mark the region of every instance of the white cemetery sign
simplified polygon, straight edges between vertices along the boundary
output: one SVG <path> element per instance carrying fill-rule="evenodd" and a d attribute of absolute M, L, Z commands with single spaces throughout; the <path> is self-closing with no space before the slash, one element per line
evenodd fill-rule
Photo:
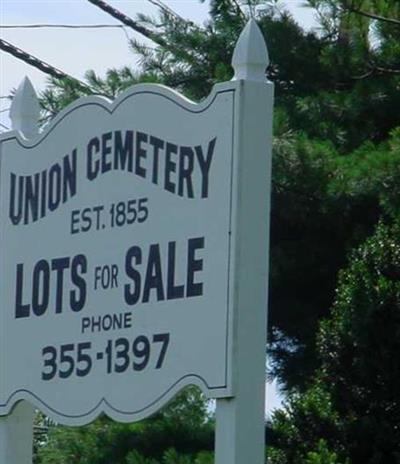
<path fill-rule="evenodd" d="M 0 263 L 2 279 L 0 285 L 0 416 L 8 415 L 16 403 L 25 399 L 58 422 L 71 425 L 87 424 L 102 412 L 119 421 L 135 421 L 153 414 L 186 385 L 197 385 L 210 398 L 232 398 L 228 414 L 219 412 L 227 421 L 247 389 L 258 409 L 256 430 L 262 430 L 266 304 L 271 86 L 265 82 L 266 48 L 254 20 L 247 25 L 236 48 L 233 64 L 236 72 L 234 81 L 217 85 L 206 100 L 198 105 L 159 85 L 140 85 L 130 88 L 112 103 L 97 97 L 82 98 L 67 108 L 40 134 L 12 131 L 0 138 Z M 12 104 L 15 118 L 24 118 L 22 100 L 30 89 L 26 80 Z M 226 457 L 217 444 L 217 462 L 240 463 L 240 454 Z M 258 385 L 254 392 L 245 385 Z"/>

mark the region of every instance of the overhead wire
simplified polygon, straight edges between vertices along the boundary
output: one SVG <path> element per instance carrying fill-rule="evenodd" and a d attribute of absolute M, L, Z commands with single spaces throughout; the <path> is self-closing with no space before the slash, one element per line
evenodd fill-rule
<path fill-rule="evenodd" d="M 123 13 L 102 0 L 87 0 L 123 23 L 122 25 L 116 24 L 48 24 L 0 25 L 0 29 L 28 29 L 51 28 L 82 29 L 90 29 L 113 28 L 122 29 L 128 41 L 130 40 L 126 30 L 126 25 L 159 45 L 166 48 L 170 48 L 165 40 L 147 28 L 143 26 L 137 21 L 135 21 Z M 4 51 L 32 66 L 53 77 L 60 79 L 69 79 L 76 82 L 85 89 L 89 89 L 88 85 L 25 51 L 0 38 L 0 50 Z M 181 21 L 186 21 L 160 0 L 148 0 L 152 3 Z M 9 97 L 0 97 L 4 99 Z"/>
<path fill-rule="evenodd" d="M 48 24 L 42 23 L 44 24 L 20 24 L 4 25 L 0 25 L 0 30 L 3 29 L 9 30 L 12 29 L 71 29 L 117 29 L 122 30 L 129 44 L 130 38 L 126 30 L 126 26 L 122 24 Z"/>
<path fill-rule="evenodd" d="M 123 29 L 125 26 L 118 24 L 21 24 L 21 25 L 18 24 L 14 25 L 0 25 L 0 29 L 28 29 L 51 28 L 56 28 L 77 29 L 93 29 L 110 28 L 114 28 Z"/>
<path fill-rule="evenodd" d="M 0 39 L 0 49 L 23 61 L 28 64 L 57 79 L 69 79 L 79 84 L 79 86 L 85 89 L 90 89 L 90 87 L 76 78 L 73 77 L 49 64 L 25 51 L 2 39 Z"/>
<path fill-rule="evenodd" d="M 178 20 L 183 22 L 187 22 L 185 19 L 173 10 L 167 5 L 160 0 L 148 0 L 148 2 L 156 6 L 170 16 Z"/>
<path fill-rule="evenodd" d="M 90 3 L 96 6 L 120 21 L 127 26 L 156 43 L 165 50 L 167 50 L 173 53 L 176 52 L 176 47 L 170 44 L 162 38 L 160 34 L 156 33 L 149 29 L 141 25 L 140 22 L 134 20 L 112 6 L 106 2 L 102 0 L 86 0 Z M 189 51 L 179 50 L 180 53 L 186 55 L 187 59 L 192 61 L 196 59 Z"/>
<path fill-rule="evenodd" d="M 134 20 L 123 13 L 102 0 L 87 0 L 88 2 L 101 9 L 113 17 L 142 35 L 148 38 L 161 46 L 166 47 L 167 43 L 160 37 L 149 29 L 143 26 L 137 21 Z"/>

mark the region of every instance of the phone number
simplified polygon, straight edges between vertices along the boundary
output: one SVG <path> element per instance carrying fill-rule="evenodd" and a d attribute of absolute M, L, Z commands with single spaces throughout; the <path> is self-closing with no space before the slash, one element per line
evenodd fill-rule
<path fill-rule="evenodd" d="M 99 362 L 103 362 L 106 374 L 123 373 L 129 370 L 139 372 L 147 368 L 162 369 L 167 353 L 170 340 L 170 333 L 154 334 L 151 338 L 144 335 L 139 335 L 133 341 L 123 337 L 113 340 L 108 340 L 104 349 L 99 351 L 94 351 L 91 342 L 71 343 L 61 345 L 57 347 L 50 345 L 42 348 L 43 369 L 41 375 L 42 380 L 49 381 L 55 378 L 66 379 L 72 376 L 85 377 L 90 374 L 94 365 Z"/>

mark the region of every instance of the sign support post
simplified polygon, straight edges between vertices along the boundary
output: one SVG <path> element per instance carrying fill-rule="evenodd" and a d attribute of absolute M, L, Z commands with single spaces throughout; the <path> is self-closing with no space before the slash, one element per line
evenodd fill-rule
<path fill-rule="evenodd" d="M 251 20 L 243 31 L 236 46 L 232 62 L 235 74 L 233 79 L 239 87 L 236 111 L 236 158 L 238 163 L 237 196 L 237 215 L 234 221 L 236 235 L 233 284 L 234 318 L 233 324 L 234 352 L 233 380 L 234 398 L 217 399 L 216 424 L 216 464 L 261 464 L 265 462 L 265 392 L 267 305 L 268 260 L 271 159 L 273 84 L 266 81 L 265 70 L 268 64 L 268 52 L 262 35 L 255 21 Z"/>
<path fill-rule="evenodd" d="M 34 407 L 29 403 L 25 401 L 20 401 L 15 407 L 9 416 L 0 417 L 0 462 L 10 464 L 32 464 L 33 448 L 33 431 Z M 27 138 L 31 138 L 36 135 L 38 131 L 39 105 L 35 91 L 29 79 L 25 77 L 15 94 L 11 108 L 10 115 L 13 130 L 18 130 Z"/>
<path fill-rule="evenodd" d="M 12 413 L 8 416 L 0 417 L 0 462 L 7 464 L 32 464 L 33 436 L 33 428 L 34 408 L 27 402 L 21 400 L 15 407 Z"/>

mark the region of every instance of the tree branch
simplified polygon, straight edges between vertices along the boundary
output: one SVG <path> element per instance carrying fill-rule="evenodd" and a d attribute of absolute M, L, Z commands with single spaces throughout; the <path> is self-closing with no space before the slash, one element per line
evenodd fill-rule
<path fill-rule="evenodd" d="M 389 23 L 395 25 L 400 26 L 400 20 L 399 20 L 392 18 L 385 17 L 374 13 L 361 10 L 350 5 L 346 2 L 343 3 L 345 9 L 353 13 L 372 19 Z"/>
<path fill-rule="evenodd" d="M 381 73 L 396 74 L 400 74 L 400 69 L 389 68 L 377 66 L 375 66 L 376 71 L 380 72 Z"/>
<path fill-rule="evenodd" d="M 245 21 L 247 20 L 246 16 L 242 10 L 237 0 L 231 0 L 231 3 L 233 3 L 239 16 Z"/>
<path fill-rule="evenodd" d="M 177 52 L 177 49 L 166 41 L 160 34 L 156 33 L 145 27 L 141 25 L 120 11 L 110 5 L 106 2 L 102 0 L 86 0 L 90 3 L 101 9 L 116 19 L 117 19 L 127 26 L 156 43 L 162 48 L 169 51 L 173 54 Z M 185 50 L 178 50 L 184 57 L 186 59 L 191 62 L 196 61 L 196 57 L 195 57 L 190 53 Z"/>

